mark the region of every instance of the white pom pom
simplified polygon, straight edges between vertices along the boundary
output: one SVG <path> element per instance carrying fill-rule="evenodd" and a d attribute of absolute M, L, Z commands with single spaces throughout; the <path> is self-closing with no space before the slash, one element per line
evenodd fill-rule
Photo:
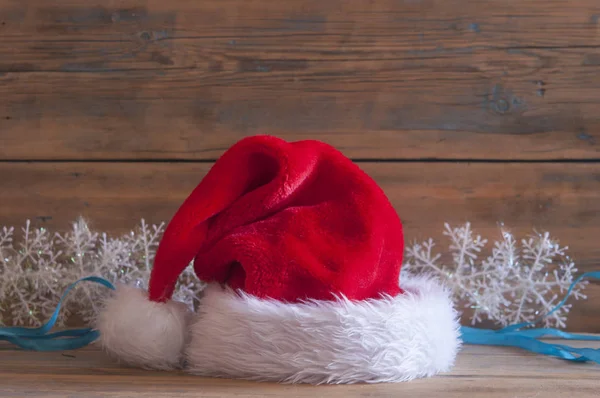
<path fill-rule="evenodd" d="M 187 323 L 190 313 L 188 308 L 182 303 L 174 301 L 163 303 L 153 302 L 149 300 L 145 291 L 129 286 L 122 285 L 117 287 L 115 294 L 105 302 L 105 307 L 98 317 L 96 326 L 100 333 L 100 342 L 108 353 L 128 364 L 145 368 L 167 370 L 180 367 L 182 358 L 182 353 L 187 337 Z"/>

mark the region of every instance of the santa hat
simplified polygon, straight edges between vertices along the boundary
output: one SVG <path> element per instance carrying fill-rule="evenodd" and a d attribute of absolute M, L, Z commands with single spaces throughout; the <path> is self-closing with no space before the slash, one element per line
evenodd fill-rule
<path fill-rule="evenodd" d="M 181 368 L 199 375 L 285 382 L 324 383 L 393 382 L 428 376 L 451 368 L 459 346 L 459 325 L 448 292 L 435 281 L 424 277 L 404 277 L 399 281 L 404 245 L 401 221 L 381 188 L 352 162 L 331 146 L 318 141 L 287 142 L 271 136 L 256 136 L 243 139 L 225 152 L 182 205 L 168 225 L 158 248 L 147 292 L 128 286 L 120 286 L 106 303 L 97 323 L 103 345 L 107 351 L 128 364 L 155 369 Z M 196 313 L 171 298 L 179 276 L 192 260 L 198 278 L 208 283 Z"/>

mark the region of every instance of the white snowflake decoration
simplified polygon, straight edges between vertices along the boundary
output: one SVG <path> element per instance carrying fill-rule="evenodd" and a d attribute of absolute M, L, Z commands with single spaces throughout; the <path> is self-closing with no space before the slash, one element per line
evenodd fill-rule
<path fill-rule="evenodd" d="M 434 253 L 435 242 L 431 239 L 422 243 L 416 243 L 406 249 L 407 257 L 403 272 L 418 273 L 425 272 L 433 274 L 444 282 L 452 291 L 457 302 L 463 303 L 472 311 L 471 322 L 475 324 L 485 320 L 490 320 L 503 326 L 523 322 L 535 321 L 550 311 L 562 298 L 573 281 L 577 270 L 573 262 L 566 254 L 567 247 L 562 247 L 546 233 L 524 239 L 518 244 L 512 234 L 503 229 L 500 240 L 494 242 L 491 254 L 478 263 L 478 259 L 487 242 L 478 235 L 474 235 L 469 222 L 462 227 L 452 228 L 446 223 L 444 234 L 450 238 L 449 251 L 452 255 L 452 263 L 447 265 L 440 262 L 442 255 Z M 568 313 L 571 307 L 569 303 L 543 319 L 544 326 L 565 327 Z M 587 298 L 580 292 L 587 282 L 581 282 L 573 289 L 572 296 L 577 299 Z"/>
<path fill-rule="evenodd" d="M 117 238 L 109 238 L 107 234 L 91 231 L 85 220 L 80 219 L 72 224 L 71 230 L 63 234 L 50 235 L 45 228 L 32 229 L 28 220 L 18 244 L 14 243 L 14 229 L 5 227 L 0 232 L 0 324 L 38 326 L 47 320 L 55 309 L 61 295 L 70 283 L 87 276 L 101 276 L 114 283 L 134 284 L 146 288 L 158 242 L 164 230 L 164 224 L 148 226 L 143 219 L 135 231 Z M 89 324 L 96 316 L 103 298 L 111 292 L 105 287 L 92 283 L 81 283 L 67 296 L 59 317 L 59 324 L 64 325 L 71 317 L 80 319 Z M 174 298 L 187 304 L 192 308 L 197 304 L 197 298 L 205 285 L 197 279 L 190 265 L 180 277 Z"/>
<path fill-rule="evenodd" d="M 146 288 L 157 246 L 164 230 L 164 224 L 150 226 L 143 220 L 134 231 L 119 237 L 110 237 L 105 233 L 93 232 L 82 218 L 73 223 L 70 232 L 52 235 L 44 228 L 32 228 L 29 220 L 16 240 L 14 228 L 3 227 L 0 231 L 0 324 L 37 326 L 46 321 L 55 309 L 61 295 L 69 284 L 83 277 L 92 275 L 104 277 L 114 283 L 127 283 Z M 511 233 L 503 232 L 500 240 L 494 243 L 491 254 L 479 263 L 478 259 L 487 242 L 479 236 L 474 236 L 469 224 L 456 228 L 446 227 L 444 234 L 450 238 L 449 253 L 453 255 L 451 264 L 441 264 L 442 255 L 434 253 L 435 245 L 433 239 L 407 247 L 407 261 L 402 272 L 428 272 L 437 276 L 451 288 L 457 301 L 472 309 L 471 323 L 491 320 L 502 325 L 535 320 L 555 305 L 562 297 L 573 280 L 576 269 L 573 262 L 565 255 L 566 248 L 560 247 L 547 233 L 523 240 L 519 246 Z M 58 322 L 63 325 L 73 318 L 90 323 L 96 316 L 103 298 L 110 293 L 105 287 L 91 283 L 82 283 L 68 295 Z M 190 265 L 180 277 L 173 297 L 195 309 L 201 293 L 205 286 L 194 274 Z M 545 319 L 546 325 L 564 327 L 570 305 L 566 305 Z M 573 290 L 575 298 L 585 298 L 581 291 L 585 283 L 581 283 Z"/>
<path fill-rule="evenodd" d="M 53 298 L 60 294 L 59 281 L 63 280 L 66 274 L 66 270 L 57 260 L 61 253 L 52 249 L 52 238 L 45 228 L 31 229 L 29 221 L 22 230 L 23 238 L 18 244 L 13 243 L 14 228 L 4 227 L 0 234 L 0 293 L 3 298 L 0 308 L 5 312 L 10 312 L 13 323 L 18 324 L 31 324 L 30 320 L 45 317 L 51 313 L 50 309 L 54 307 Z"/>

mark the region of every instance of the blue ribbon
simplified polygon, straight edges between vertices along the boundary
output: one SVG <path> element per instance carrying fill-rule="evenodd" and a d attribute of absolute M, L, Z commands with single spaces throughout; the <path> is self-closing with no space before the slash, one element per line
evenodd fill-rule
<path fill-rule="evenodd" d="M 0 327 L 0 340 L 5 340 L 23 349 L 39 351 L 57 351 L 77 349 L 88 345 L 99 337 L 99 332 L 92 328 L 85 328 L 68 330 L 52 333 L 48 333 L 54 326 L 57 320 L 60 311 L 61 305 L 68 293 L 80 282 L 89 281 L 100 284 L 114 291 L 115 287 L 107 280 L 99 277 L 92 276 L 81 279 L 69 285 L 63 294 L 53 314 L 47 323 L 37 328 L 9 327 Z"/>
<path fill-rule="evenodd" d="M 577 348 L 559 344 L 554 344 L 543 342 L 537 339 L 544 337 L 554 337 L 566 340 L 577 340 L 600 341 L 600 336 L 575 334 L 551 328 L 529 328 L 553 313 L 563 306 L 577 284 L 583 279 L 587 278 L 600 280 L 600 271 L 583 273 L 570 286 L 565 296 L 550 312 L 533 322 L 525 322 L 509 326 L 498 330 L 480 329 L 465 326 L 461 327 L 462 340 L 465 344 L 518 347 L 531 352 L 552 356 L 575 362 L 583 362 L 592 361 L 600 364 L 600 349 L 582 348 Z M 0 327 L 0 340 L 4 340 L 24 349 L 39 351 L 56 351 L 77 349 L 85 346 L 96 340 L 99 336 L 99 332 L 92 328 L 85 328 L 49 333 L 56 323 L 61 306 L 66 296 L 78 283 L 88 281 L 100 284 L 114 291 L 115 287 L 107 280 L 100 277 L 90 276 L 79 280 L 69 285 L 63 294 L 52 316 L 48 322 L 38 328 L 8 327 Z"/>
<path fill-rule="evenodd" d="M 552 328 L 530 328 L 562 307 L 565 303 L 576 285 L 583 279 L 600 279 L 600 271 L 583 273 L 571 284 L 564 298 L 549 312 L 533 322 L 525 322 L 508 326 L 499 330 L 479 329 L 465 326 L 461 327 L 462 340 L 466 344 L 517 347 L 532 352 L 556 357 L 575 362 L 594 362 L 600 364 L 600 349 L 570 347 L 566 345 L 548 343 L 538 340 L 543 337 L 553 337 L 567 340 L 600 341 L 600 336 L 587 335 L 570 333 Z"/>

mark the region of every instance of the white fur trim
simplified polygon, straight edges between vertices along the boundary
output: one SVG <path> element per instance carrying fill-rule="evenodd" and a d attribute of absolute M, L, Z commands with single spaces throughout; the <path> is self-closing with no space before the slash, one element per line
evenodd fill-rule
<path fill-rule="evenodd" d="M 120 285 L 113 296 L 107 299 L 101 312 L 96 322 L 96 327 L 100 332 L 100 342 L 109 354 L 128 364 L 146 368 L 166 370 L 180 367 L 183 351 L 186 341 L 189 310 L 183 303 L 172 301 L 164 303 L 150 302 L 145 291 L 130 286 Z"/>
<path fill-rule="evenodd" d="M 320 384 L 324 383 L 397 382 L 433 375 L 451 368 L 460 345 L 458 319 L 448 292 L 433 280 L 422 277 L 401 280 L 405 294 L 375 300 L 353 301 L 341 298 L 336 301 L 314 301 L 292 304 L 258 298 L 212 285 L 207 288 L 191 331 L 191 340 L 186 352 L 188 371 L 205 376 L 228 377 L 265 381 Z"/>

